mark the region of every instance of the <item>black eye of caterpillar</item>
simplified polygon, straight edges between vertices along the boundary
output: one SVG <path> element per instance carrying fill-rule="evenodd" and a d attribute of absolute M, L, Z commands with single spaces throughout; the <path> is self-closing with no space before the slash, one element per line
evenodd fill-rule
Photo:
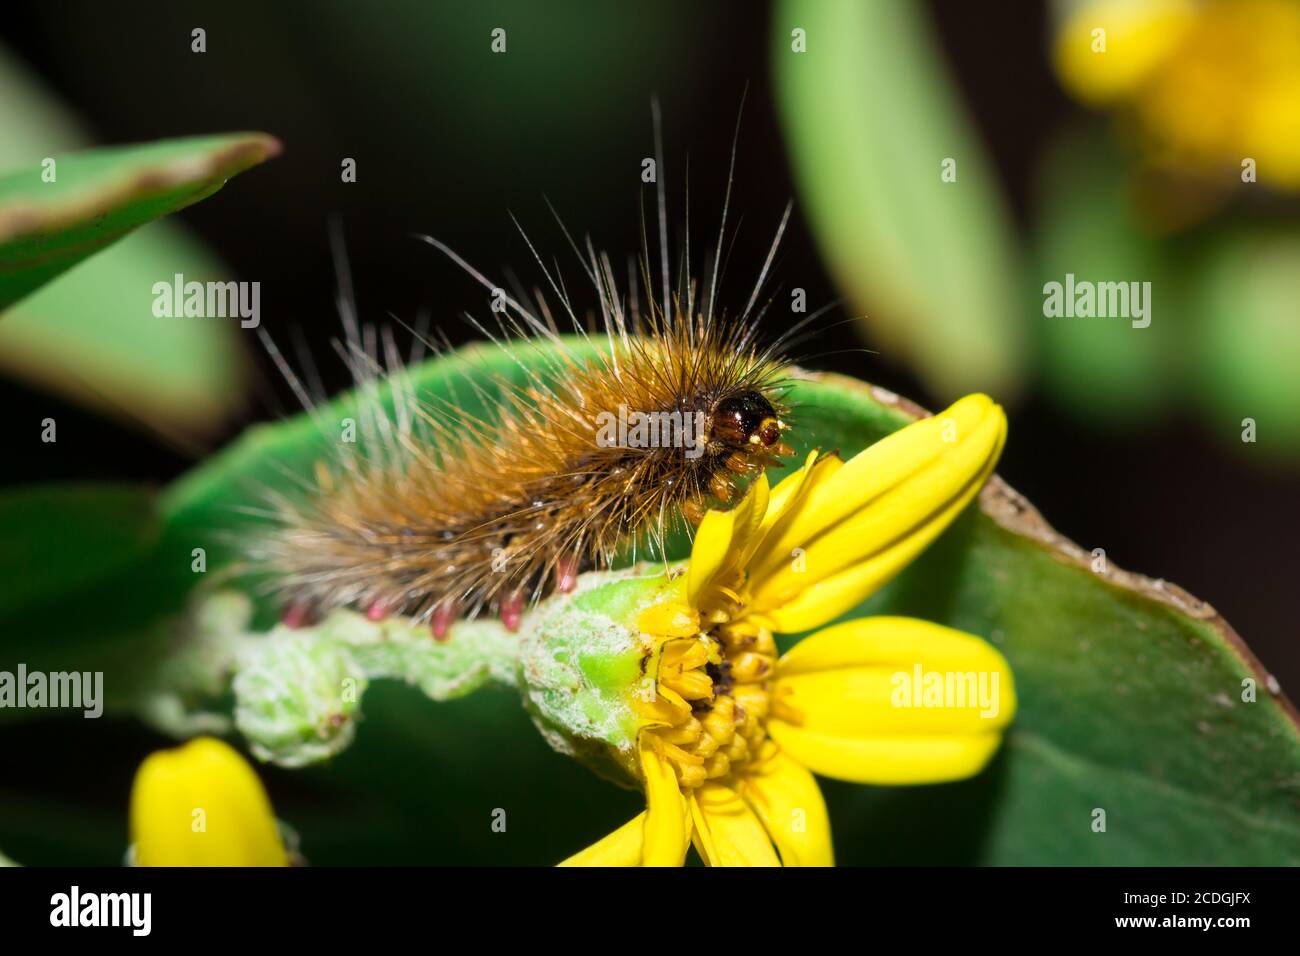
<path fill-rule="evenodd" d="M 779 441 L 781 433 L 775 409 L 761 393 L 754 391 L 746 391 L 731 396 L 719 402 L 714 411 L 714 434 L 721 439 L 738 445 L 755 444 L 771 447 Z"/>

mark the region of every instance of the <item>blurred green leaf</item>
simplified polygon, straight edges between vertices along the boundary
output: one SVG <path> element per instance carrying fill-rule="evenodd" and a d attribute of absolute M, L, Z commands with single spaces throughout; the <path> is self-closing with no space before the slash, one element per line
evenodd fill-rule
<path fill-rule="evenodd" d="M 829 0 L 812 4 L 787 0 L 776 5 L 772 23 L 778 106 L 803 203 L 823 255 L 837 281 L 888 359 L 910 363 L 934 392 L 948 398 L 978 388 L 1008 400 L 1020 384 L 1025 358 L 1025 312 L 1020 295 L 1022 269 L 1006 209 L 976 136 L 966 120 L 928 28 L 923 5 L 882 0 Z M 945 160 L 955 160 L 956 180 L 948 183 L 940 178 Z M 804 30 L 807 52 L 794 52 L 794 30 Z"/>
<path fill-rule="evenodd" d="M 0 138 L 0 171 L 39 163 L 53 151 L 64 152 L 84 147 L 89 139 L 87 133 L 81 129 L 69 110 L 33 71 L 26 68 L 20 59 L 0 43 L 0 87 L 4 87 L 6 95 L 0 98 L 0 128 L 7 134 Z"/>
<path fill-rule="evenodd" d="M 909 569 L 855 613 L 907 613 L 982 635 L 1006 654 L 1015 673 L 1020 710 L 1000 757 L 977 779 L 921 788 L 867 788 L 826 783 L 840 862 L 959 863 L 1249 864 L 1300 863 L 1300 749 L 1294 712 L 1232 629 L 1207 606 L 1172 586 L 1101 565 L 1050 529 L 1026 502 L 995 478 L 974 505 Z M 596 839 L 637 811 L 638 795 L 618 791 L 546 747 L 510 691 L 486 690 L 454 702 L 434 705 L 414 689 L 379 680 L 368 690 L 356 742 L 330 765 L 291 774 L 265 768 L 277 812 L 301 833 L 306 856 L 314 863 L 550 863 Z M 190 548 L 211 547 L 210 574 L 238 553 L 222 550 L 221 530 L 254 529 L 235 509 L 260 503 L 267 487 L 286 489 L 285 471 L 309 477 L 314 460 L 331 453 L 338 419 L 356 411 L 355 398 L 346 396 L 323 408 L 319 425 L 306 417 L 258 428 L 166 491 L 161 505 L 167 527 L 156 563 L 188 575 Z M 919 411 L 886 392 L 843 377 L 822 375 L 794 381 L 794 439 L 799 455 L 811 447 L 838 448 L 848 456 L 904 425 Z M 444 397 L 478 413 L 489 404 L 493 375 L 518 380 L 518 361 L 540 368 L 546 349 L 506 353 L 475 347 L 414 368 L 411 377 L 420 395 Z M 0 846 L 22 848 L 22 820 L 0 816 Z M 496 807 L 508 813 L 508 839 L 490 828 Z M 1106 833 L 1092 830 L 1096 807 L 1107 811 Z M 1242 700 L 1249 680 L 1257 700 Z M 489 387 L 478 396 L 470 381 Z"/>
<path fill-rule="evenodd" d="M 174 220 L 154 221 L 97 252 L 0 315 L 0 371 L 129 423 L 170 435 L 208 432 L 242 403 L 246 359 L 237 323 L 156 319 L 152 313 L 152 286 L 179 273 L 195 281 L 229 280 L 228 270 Z M 40 172 L 43 159 L 88 149 L 92 140 L 68 108 L 0 44 L 0 130 L 0 170 L 29 169 Z M 8 278 L 0 266 L 0 283 Z"/>
<path fill-rule="evenodd" d="M 1063 134 L 1043 155 L 1036 222 L 1036 281 L 1029 291 L 1036 323 L 1040 323 L 1044 386 L 1078 415 L 1112 425 L 1138 426 L 1160 416 L 1173 393 L 1189 319 L 1182 307 L 1177 271 L 1168 268 L 1161 241 L 1143 231 L 1134 220 L 1127 192 L 1131 181 L 1125 165 L 1110 145 L 1102 129 L 1088 123 Z M 1078 282 L 1151 282 L 1150 325 L 1136 329 L 1127 318 L 1044 315 L 1045 285 L 1052 282 L 1064 285 L 1069 274 Z"/>
<path fill-rule="evenodd" d="M 61 592 L 66 593 L 106 576 L 147 551 L 158 540 L 159 528 L 155 510 L 156 492 L 148 487 L 110 484 L 38 485 L 0 493 L 0 526 L 3 530 L 4 547 L 0 551 L 0 578 L 5 584 L 0 593 L 0 615 L 12 612 L 21 605 L 35 603 Z"/>
<path fill-rule="evenodd" d="M 140 145 L 103 148 L 45 159 L 41 165 L 0 175 L 0 312 L 71 267 L 145 223 L 185 207 L 216 192 L 232 176 L 279 153 L 281 146 L 274 138 L 260 133 L 237 133 L 166 140 Z"/>
<path fill-rule="evenodd" d="M 156 490 L 148 486 L 85 483 L 33 486 L 0 493 L 0 631 L 0 669 L 10 669 L 22 662 L 32 671 L 104 671 L 105 706 L 119 706 L 133 699 L 135 682 L 149 672 L 148 663 L 158 656 L 165 635 L 162 624 L 182 609 L 187 591 L 197 578 L 163 580 L 155 564 L 162 530 L 158 515 Z M 56 711 L 1 708 L 0 722 L 58 717 Z"/>
<path fill-rule="evenodd" d="M 1193 278 L 1194 288 L 1189 298 L 1199 321 L 1199 384 L 1191 398 L 1202 405 L 1216 425 L 1216 433 L 1243 447 L 1277 455 L 1295 453 L 1300 447 L 1300 239 L 1292 232 L 1258 230 L 1237 232 L 1214 238 Z M 1243 421 L 1249 417 L 1256 423 L 1256 444 L 1241 445 Z"/>
<path fill-rule="evenodd" d="M 23 300 L 0 318 L 0 370 L 129 424 L 143 425 L 165 434 L 206 433 L 243 404 L 247 360 L 238 319 L 157 318 L 152 314 L 153 284 L 180 273 L 189 281 L 221 281 L 229 276 L 189 234 L 162 222 L 140 229 Z"/>

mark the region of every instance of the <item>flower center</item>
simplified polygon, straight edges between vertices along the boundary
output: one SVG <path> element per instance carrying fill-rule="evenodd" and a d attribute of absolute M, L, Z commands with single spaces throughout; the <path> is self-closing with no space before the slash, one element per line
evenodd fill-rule
<path fill-rule="evenodd" d="M 740 772 L 757 754 L 766 737 L 766 720 L 771 706 L 770 687 L 775 668 L 776 645 L 769 631 L 743 619 L 718 625 L 700 636 L 667 641 L 663 646 L 657 678 L 654 713 L 666 725 L 649 728 L 653 746 L 672 763 L 683 791 L 696 788 L 708 781 L 718 781 Z"/>

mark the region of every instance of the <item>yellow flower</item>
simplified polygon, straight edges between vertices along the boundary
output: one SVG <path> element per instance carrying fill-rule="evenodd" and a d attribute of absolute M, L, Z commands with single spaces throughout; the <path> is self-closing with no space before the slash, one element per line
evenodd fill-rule
<path fill-rule="evenodd" d="M 137 772 L 131 794 L 130 823 L 135 863 L 141 866 L 283 866 L 289 864 L 267 796 L 255 772 L 235 750 L 215 738 L 196 738 L 175 749 L 155 752 L 144 761 Z"/>
<path fill-rule="evenodd" d="M 710 865 L 833 865 L 828 814 L 813 773 L 848 781 L 877 784 L 931 783 L 976 774 L 994 754 L 1016 707 L 1010 671 L 1004 657 L 981 639 L 925 621 L 894 617 L 849 620 L 807 637 L 779 659 L 773 635 L 819 628 L 857 605 L 918 555 L 969 502 L 992 472 L 1006 436 L 1002 409 L 984 395 L 972 395 L 937 416 L 915 422 L 845 462 L 813 453 L 802 468 L 771 489 L 761 476 L 734 510 L 708 512 L 698 530 L 687 569 L 676 578 L 671 596 L 640 612 L 638 626 L 651 651 L 646 671 L 655 691 L 638 705 L 637 757 L 648 810 L 568 861 L 567 865 L 681 865 L 691 842 Z"/>
<path fill-rule="evenodd" d="M 1300 189 L 1300 5 L 1293 0 L 1092 0 L 1079 6 L 1063 24 L 1055 43 L 1055 64 L 1063 85 L 1080 100 L 1096 107 L 1124 106 L 1136 120 L 1142 147 L 1149 163 L 1178 171 L 1229 172 L 1235 176 L 1246 158 L 1256 161 L 1259 181 L 1286 190 Z"/>

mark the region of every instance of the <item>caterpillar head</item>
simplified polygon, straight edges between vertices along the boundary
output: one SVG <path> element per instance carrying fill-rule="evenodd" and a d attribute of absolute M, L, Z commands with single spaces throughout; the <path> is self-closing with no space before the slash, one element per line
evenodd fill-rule
<path fill-rule="evenodd" d="M 782 433 L 788 426 L 781 420 L 779 411 L 761 391 L 750 388 L 732 392 L 717 400 L 709 412 L 705 464 L 711 474 L 706 486 L 713 497 L 723 504 L 732 501 L 739 490 L 733 478 L 748 479 L 767 467 L 780 466 L 782 457 L 792 454 L 793 450 L 781 440 Z M 696 524 L 703 514 L 701 501 L 694 501 L 684 507 L 683 514 Z"/>
<path fill-rule="evenodd" d="M 727 396 L 717 403 L 712 412 L 710 438 L 724 446 L 718 449 L 719 453 L 739 451 L 746 452 L 773 449 L 780 441 L 783 424 L 771 402 L 759 391 L 747 390 Z"/>

